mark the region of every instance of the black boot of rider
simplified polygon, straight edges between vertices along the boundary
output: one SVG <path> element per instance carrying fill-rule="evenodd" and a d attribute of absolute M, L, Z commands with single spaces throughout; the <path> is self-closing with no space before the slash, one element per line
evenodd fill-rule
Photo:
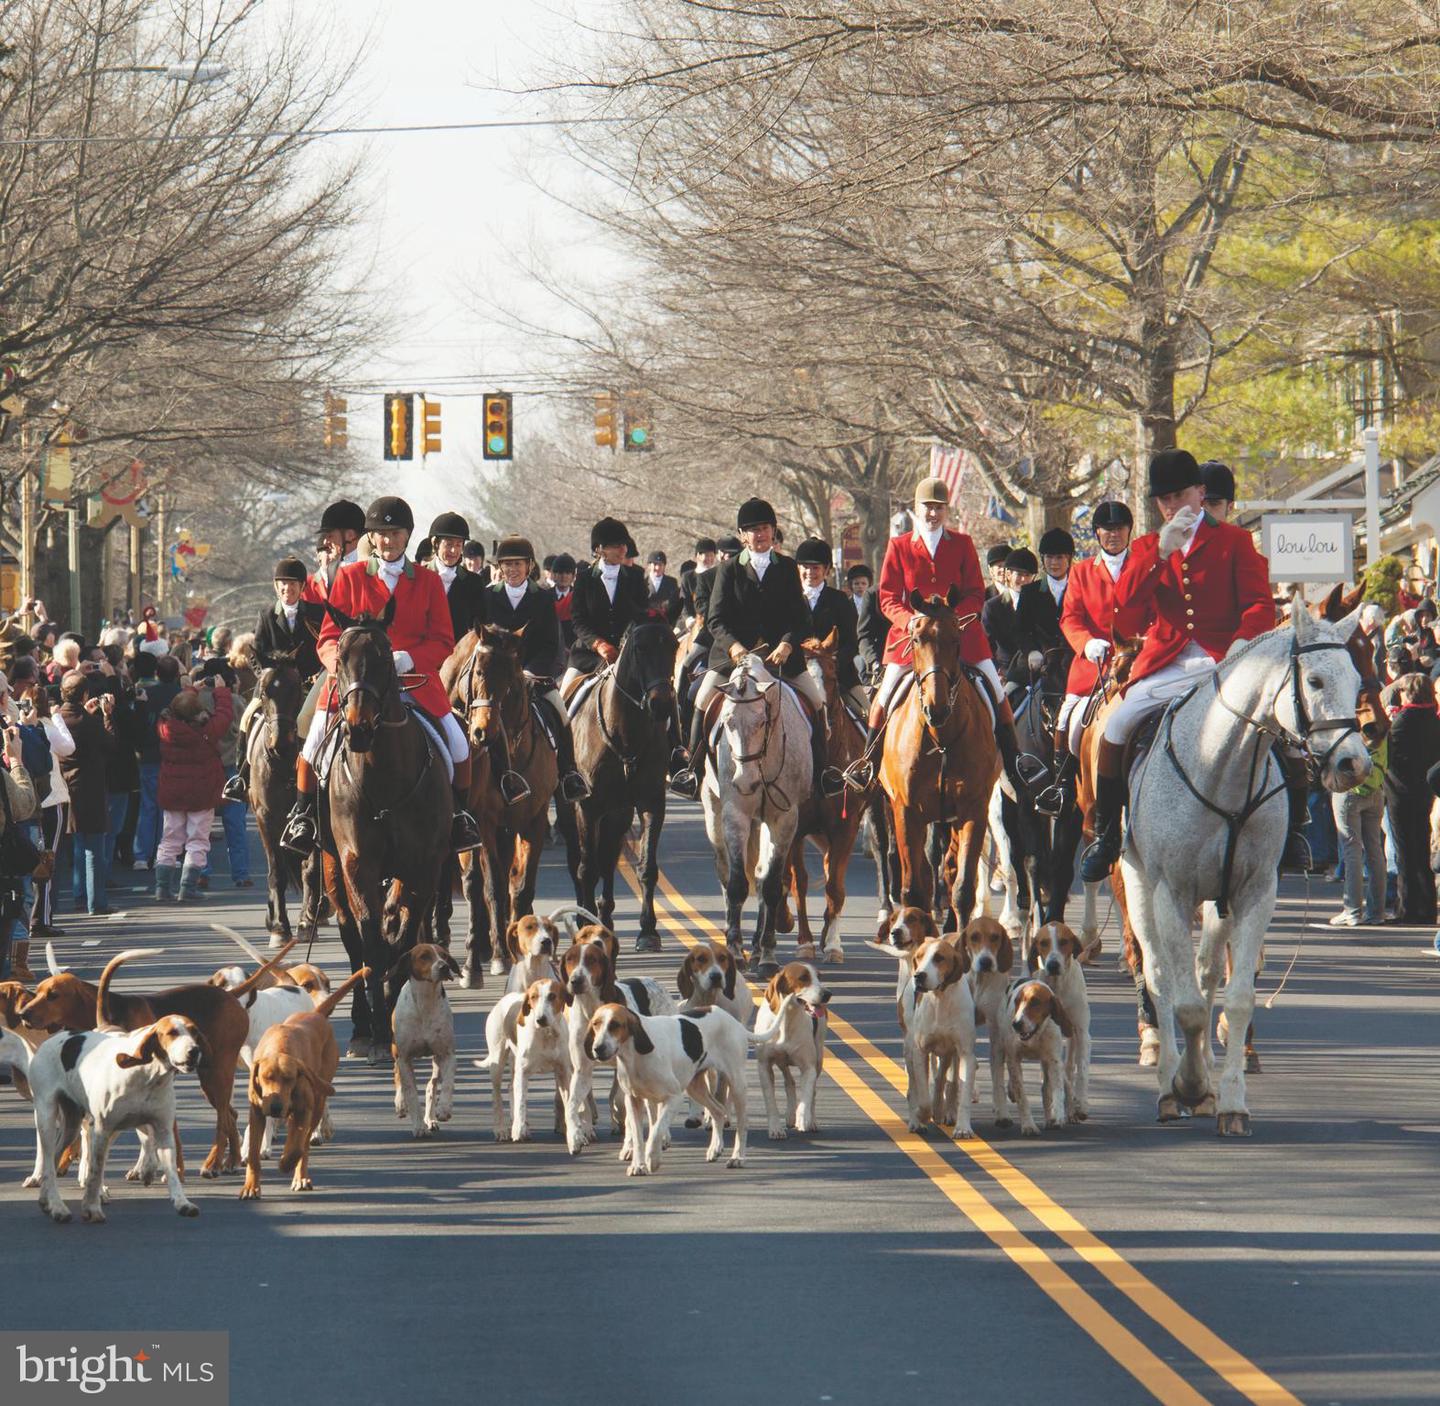
<path fill-rule="evenodd" d="M 464 788 L 457 786 L 452 789 L 453 799 L 453 816 L 451 838 L 452 852 L 457 854 L 478 848 L 482 842 L 477 823 L 468 810 L 468 786 Z"/>
<path fill-rule="evenodd" d="M 1096 838 L 1083 855 L 1080 866 L 1081 879 L 1087 883 L 1097 883 L 1106 879 L 1120 855 L 1123 837 L 1121 825 L 1126 789 L 1124 776 L 1100 774 L 1097 778 L 1094 824 Z"/>
<path fill-rule="evenodd" d="M 668 785 L 674 793 L 684 798 L 697 799 L 705 767 L 706 741 L 703 709 L 695 707 L 691 722 L 688 764 L 676 771 Z"/>
<path fill-rule="evenodd" d="M 562 724 L 556 724 L 554 738 L 556 747 L 559 776 L 558 790 L 561 799 L 568 803 L 577 802 L 591 795 L 591 788 L 585 777 L 578 771 L 575 759 L 573 738 L 568 727 Z"/>
<path fill-rule="evenodd" d="M 1034 800 L 1035 810 L 1053 818 L 1061 814 L 1073 795 L 1073 781 L 1078 772 L 1078 760 L 1072 753 L 1066 753 L 1051 784 L 1037 794 Z"/>
<path fill-rule="evenodd" d="M 838 795 L 845 789 L 845 779 L 836 767 L 828 765 L 827 750 L 827 733 L 822 716 L 812 721 L 811 743 L 812 749 L 812 774 L 818 781 L 821 794 L 828 799 Z"/>
<path fill-rule="evenodd" d="M 1303 761 L 1288 756 L 1277 748 L 1275 754 L 1284 773 L 1289 811 L 1289 820 L 1286 841 L 1279 865 L 1280 872 L 1309 873 L 1314 868 L 1306 831 L 1309 820 L 1308 775 Z"/>

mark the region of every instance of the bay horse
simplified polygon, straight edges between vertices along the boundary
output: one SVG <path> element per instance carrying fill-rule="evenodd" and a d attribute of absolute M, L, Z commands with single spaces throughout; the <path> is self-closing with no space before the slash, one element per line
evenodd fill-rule
<path fill-rule="evenodd" d="M 1166 1122 L 1182 1117 L 1181 1105 L 1216 1118 L 1220 1136 L 1249 1136 L 1251 1120 L 1246 1100 L 1243 1041 L 1229 1040 L 1217 1090 L 1210 1081 L 1209 1024 L 1229 952 L 1230 977 L 1224 984 L 1224 1009 L 1231 1031 L 1249 1028 L 1261 946 L 1273 912 L 1288 813 L 1284 782 L 1270 750 L 1277 737 L 1307 753 L 1326 789 L 1340 792 L 1364 780 L 1372 765 L 1355 717 L 1360 678 L 1347 647 L 1359 613 L 1334 625 L 1315 621 L 1297 604 L 1290 622 L 1243 645 L 1165 710 L 1154 745 L 1131 773 L 1129 830 L 1120 860 L 1132 923 L 1142 951 L 1146 981 L 1155 1002 L 1159 1040 L 1159 1119 Z M 1198 955 L 1192 937 L 1195 914 L 1204 905 Z M 1177 1020 L 1186 1038 L 1183 1056 L 1176 1039 Z"/>
<path fill-rule="evenodd" d="M 961 595 L 953 586 L 946 598 L 911 592 L 907 638 L 914 662 L 915 682 L 890 716 L 884 740 L 879 780 L 888 799 L 901 876 L 901 902 L 929 911 L 934 907 L 936 866 L 927 856 L 927 839 L 932 828 L 952 827 L 955 876 L 948 903 L 962 929 L 975 907 L 978 871 L 989 798 L 1002 770 L 990 712 L 961 662 L 961 623 L 954 614 Z"/>
<path fill-rule="evenodd" d="M 249 765 L 249 798 L 267 864 L 267 928 L 275 948 L 292 935 L 287 906 L 287 888 L 293 884 L 302 897 L 301 935 L 313 936 L 323 898 L 318 858 L 303 859 L 280 846 L 279 839 L 296 796 L 295 763 L 300 743 L 297 720 L 303 698 L 303 685 L 293 654 L 262 655 L 254 696 L 261 702 L 261 716 L 249 732 L 247 754 Z"/>
<path fill-rule="evenodd" d="M 808 878 L 805 860 L 805 840 L 812 839 L 823 858 L 825 906 L 818 947 L 823 960 L 843 964 L 845 954 L 838 929 L 846 898 L 845 878 L 866 809 L 875 803 L 878 793 L 873 783 L 861 793 L 848 788 L 839 795 L 827 797 L 813 785 L 800 808 L 797 830 L 786 864 L 798 931 L 796 957 L 801 960 L 816 960 L 816 942 L 807 914 Z M 801 642 L 809 670 L 821 685 L 828 719 L 827 764 L 843 773 L 864 751 L 865 733 L 845 707 L 839 684 L 836 657 L 838 633 L 833 628 L 824 641 L 812 637 Z M 792 925 L 784 896 L 776 926 L 784 933 Z"/>
<path fill-rule="evenodd" d="M 578 904 L 613 928 L 615 873 L 625 837 L 637 813 L 642 823 L 638 867 L 642 893 L 636 952 L 660 951 L 654 896 L 659 876 L 658 848 L 665 818 L 670 716 L 675 704 L 673 678 L 678 641 L 661 614 L 651 612 L 629 625 L 620 639 L 617 660 L 604 669 L 571 718 L 577 768 L 590 784 L 590 796 L 557 809 Z"/>
<path fill-rule="evenodd" d="M 783 897 L 787 865 L 798 836 L 800 809 L 814 787 L 810 722 L 798 695 L 771 673 L 759 653 L 748 653 L 739 661 L 721 688 L 716 734 L 701 792 L 705 821 L 726 903 L 726 942 L 742 968 L 755 956 L 758 976 L 770 976 L 779 969 L 774 956 L 776 924 Z M 758 906 L 752 951 L 746 951 L 740 931 L 741 917 L 753 874 L 758 893 Z"/>
<path fill-rule="evenodd" d="M 486 625 L 464 636 L 442 669 L 440 677 L 454 708 L 462 715 L 473 758 L 469 802 L 483 840 L 479 849 L 460 856 L 468 918 L 466 956 L 460 985 L 474 989 L 483 986 L 483 964 L 490 963 L 492 975 L 503 975 L 506 965 L 495 940 L 513 919 L 531 914 L 548 824 L 549 803 L 559 781 L 555 748 L 533 712 L 531 685 L 523 669 L 523 633 Z M 528 782 L 529 794 L 512 804 L 504 803 L 489 746 L 498 729 L 506 738 L 510 767 Z"/>
<path fill-rule="evenodd" d="M 340 710 L 331 731 L 339 732 L 320 808 L 324 882 L 353 973 L 368 967 L 367 981 L 356 986 L 352 1002 L 353 1031 L 349 1053 L 366 1053 L 372 1066 L 390 1057 L 390 1016 L 384 989 L 385 977 L 399 956 L 413 945 L 434 901 L 441 865 L 448 853 L 453 804 L 446 767 L 423 726 L 406 705 L 386 634 L 395 603 L 393 595 L 382 617 L 352 617 L 328 604 L 325 608 L 340 627 L 334 682 Z"/>

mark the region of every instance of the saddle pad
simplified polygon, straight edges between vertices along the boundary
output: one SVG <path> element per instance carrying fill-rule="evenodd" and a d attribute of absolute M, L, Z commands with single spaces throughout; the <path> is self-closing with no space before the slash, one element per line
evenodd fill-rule
<path fill-rule="evenodd" d="M 448 746 L 436 723 L 426 714 L 407 700 L 405 705 L 420 723 L 427 740 L 444 767 L 449 783 L 453 785 L 454 775 L 454 765 L 450 757 Z M 323 787 L 328 781 L 328 775 L 341 746 L 342 729 L 332 725 L 317 755 L 314 768 L 317 779 Z"/>
<path fill-rule="evenodd" d="M 603 671 L 579 680 L 570 696 L 564 701 L 568 715 L 573 720 L 586 699 L 594 691 L 603 675 Z"/>

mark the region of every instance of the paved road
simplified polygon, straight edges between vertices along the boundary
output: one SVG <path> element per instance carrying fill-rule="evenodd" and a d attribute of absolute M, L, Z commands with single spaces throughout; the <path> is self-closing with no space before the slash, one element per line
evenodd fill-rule
<path fill-rule="evenodd" d="M 339 1139 L 312 1159 L 317 1192 L 293 1197 L 271 1173 L 262 1203 L 240 1204 L 237 1177 L 189 1187 L 203 1213 L 194 1223 L 175 1218 L 162 1194 L 109 1178 L 117 1194 L 106 1226 L 51 1226 L 19 1184 L 34 1153 L 27 1107 L 0 1096 L 0 1207 L 10 1327 L 230 1330 L 233 1401 L 408 1402 L 858 1403 L 1013 1400 L 1074 1402 L 1422 1402 L 1440 1397 L 1440 1341 L 1434 1329 L 1440 1262 L 1440 1113 L 1437 1109 L 1437 967 L 1416 931 L 1307 931 L 1289 986 L 1259 1027 L 1266 1072 L 1253 1083 L 1254 1140 L 1219 1143 L 1211 1121 L 1155 1125 L 1153 1075 L 1134 1066 L 1133 992 L 1116 968 L 1113 921 L 1091 988 L 1095 1048 L 1091 1123 L 1034 1141 L 976 1126 L 984 1141 L 961 1144 L 906 1133 L 890 961 L 859 946 L 873 915 L 868 863 L 857 862 L 845 932 L 850 960 L 827 974 L 837 993 L 818 1135 L 777 1145 L 755 1139 L 744 1170 L 704 1164 L 698 1134 L 680 1130 L 657 1178 L 627 1181 L 608 1141 L 572 1161 L 547 1132 L 528 1146 L 495 1145 L 489 1134 L 488 1080 L 470 1067 L 495 990 L 454 993 L 463 1064 L 454 1120 L 436 1141 L 416 1144 L 394 1118 L 386 1073 L 342 1063 L 334 1107 Z M 236 952 L 206 924 L 227 921 L 262 941 L 263 901 L 218 885 L 204 907 L 160 910 L 137 896 L 124 920 L 72 920 L 61 953 L 86 975 L 121 946 L 155 942 L 171 954 L 148 965 L 145 986 L 205 975 Z M 672 980 L 684 935 L 706 935 L 721 910 L 695 807 L 679 807 L 666 833 L 665 954 L 624 965 Z M 1270 991 L 1293 952 L 1307 904 L 1299 882 L 1287 884 L 1261 992 Z M 184 1086 L 181 1123 L 195 1162 L 212 1124 L 192 1082 Z M 566 898 L 562 854 L 548 852 L 541 899 Z M 1336 890 L 1314 882 L 1308 917 L 1324 925 Z M 628 948 L 636 909 L 628 892 L 617 925 Z M 332 973 L 344 968 L 332 936 L 316 952 Z"/>

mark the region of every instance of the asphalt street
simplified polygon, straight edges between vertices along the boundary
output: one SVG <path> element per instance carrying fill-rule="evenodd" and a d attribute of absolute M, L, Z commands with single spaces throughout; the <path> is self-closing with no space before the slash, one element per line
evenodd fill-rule
<path fill-rule="evenodd" d="M 892 962 L 862 946 L 875 916 L 869 860 L 856 858 L 844 931 L 848 961 L 825 972 L 835 993 L 818 1134 L 769 1143 L 761 1117 L 743 1170 L 703 1162 L 701 1134 L 679 1128 L 657 1177 L 627 1180 L 608 1137 L 573 1160 L 549 1129 L 549 1090 L 537 1094 L 531 1145 L 497 1145 L 490 1134 L 489 1079 L 469 1063 L 484 1051 L 483 1018 L 502 986 L 452 994 L 461 1056 L 455 1115 L 436 1140 L 416 1143 L 394 1115 L 389 1070 L 342 1062 L 332 1107 L 338 1138 L 312 1156 L 313 1194 L 293 1195 L 268 1163 L 263 1201 L 239 1202 L 240 1176 L 188 1183 L 201 1217 L 176 1218 L 162 1192 L 123 1181 L 134 1141 L 118 1141 L 107 1224 L 53 1226 L 19 1184 L 33 1160 L 33 1122 L 13 1090 L 0 1095 L 0 1204 L 9 1326 L 22 1329 L 228 1329 L 233 1402 L 391 1402 L 882 1403 L 958 1401 L 1234 1403 L 1420 1402 L 1440 1398 L 1440 1196 L 1436 963 L 1426 933 L 1403 929 L 1329 930 L 1338 890 L 1318 879 L 1286 881 L 1260 989 L 1268 996 L 1300 947 L 1284 993 L 1257 1021 L 1264 1073 L 1251 1081 L 1252 1140 L 1217 1140 L 1212 1119 L 1158 1126 L 1153 1071 L 1137 1069 L 1133 987 L 1117 968 L 1118 932 L 1111 913 L 1104 954 L 1089 974 L 1094 1050 L 1090 1122 L 1030 1140 L 994 1129 L 982 1102 L 973 1143 L 906 1132 Z M 160 908 L 138 892 L 111 895 L 125 916 L 103 921 L 66 916 L 61 958 L 91 978 L 120 947 L 155 944 L 167 956 L 128 969 L 124 986 L 135 991 L 203 977 L 239 954 L 207 925 L 228 922 L 263 946 L 263 889 L 229 889 L 220 845 L 214 889 L 202 905 Z M 673 980 L 685 938 L 711 936 L 723 910 L 696 806 L 680 804 L 664 831 L 663 954 L 633 957 L 634 894 L 622 891 L 623 972 Z M 191 1166 L 199 1166 L 214 1122 L 192 1079 L 181 1080 L 181 1125 Z M 562 850 L 547 851 L 539 908 L 569 899 Z M 335 976 L 346 968 L 333 928 L 323 929 L 314 957 Z"/>

